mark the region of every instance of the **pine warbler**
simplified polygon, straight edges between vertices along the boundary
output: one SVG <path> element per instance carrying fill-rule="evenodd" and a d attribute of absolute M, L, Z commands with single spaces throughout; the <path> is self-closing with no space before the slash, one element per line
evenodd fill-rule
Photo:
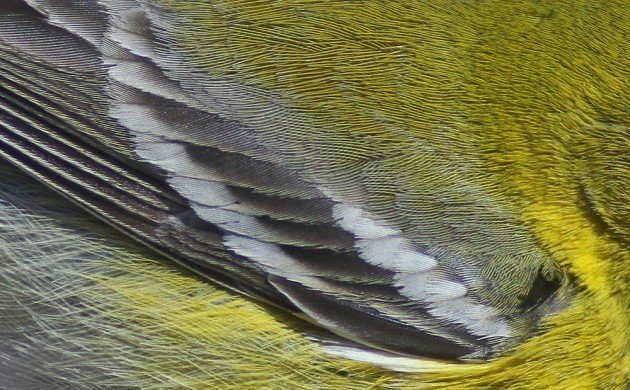
<path fill-rule="evenodd" d="M 9 388 L 265 388 L 626 389 L 630 384 L 630 157 L 630 9 L 626 1 L 449 1 L 3 0 L 0 5 L 0 185 L 0 385 Z"/>

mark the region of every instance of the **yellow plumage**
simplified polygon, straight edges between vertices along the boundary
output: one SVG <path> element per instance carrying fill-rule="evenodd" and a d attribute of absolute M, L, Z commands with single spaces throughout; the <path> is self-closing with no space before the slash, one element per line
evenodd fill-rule
<path fill-rule="evenodd" d="M 194 91 L 196 78 L 178 76 L 190 67 L 216 84 L 199 88 L 199 105 L 207 104 L 224 83 L 235 93 L 211 108 L 219 117 L 257 129 L 257 138 L 280 154 L 283 162 L 312 182 L 335 189 L 335 196 L 364 204 L 383 220 L 392 221 L 406 234 L 450 252 L 493 254 L 483 272 L 495 281 L 493 292 L 475 291 L 508 315 L 529 291 L 529 266 L 559 285 L 560 304 L 541 311 L 540 317 L 514 317 L 515 344 L 486 361 L 459 363 L 437 360 L 417 360 L 414 373 L 401 373 L 334 356 L 309 336 L 319 331 L 288 314 L 225 291 L 124 240 L 46 194 L 23 190 L 24 203 L 5 184 L 3 198 L 18 208 L 3 210 L 0 235 L 4 268 L 0 278 L 11 290 L 29 289 L 29 283 L 12 285 L 11 278 L 33 271 L 22 263 L 22 241 L 15 241 L 32 221 L 35 233 L 29 244 L 40 258 L 59 258 L 33 277 L 41 283 L 35 299 L 57 308 L 49 318 L 55 337 L 37 336 L 61 350 L 59 362 L 75 355 L 77 368 L 52 367 L 54 384 L 208 388 L 350 388 L 383 387 L 399 388 L 624 389 L 630 382 L 630 254 L 628 250 L 630 101 L 629 9 L 625 2 L 436 2 L 193 1 L 158 0 L 147 7 L 161 46 L 154 50 L 177 53 L 165 74 Z M 96 139 L 127 157 L 125 135 L 96 135 Z M 64 252 L 95 259 L 66 269 Z M 1 177 L 33 185 L 7 168 Z M 45 278 L 49 272 L 68 283 L 61 288 Z M 72 328 L 62 326 L 67 315 L 79 314 Z M 96 368 L 90 372 L 80 360 L 94 358 Z M 73 245 L 48 247 L 50 241 L 65 242 L 74 237 Z M 152 84 L 138 87 L 155 94 Z M 78 301 L 78 313 L 66 313 Z M 135 55 L 147 49 L 137 45 Z M 35 329 L 47 329 L 37 321 Z"/>

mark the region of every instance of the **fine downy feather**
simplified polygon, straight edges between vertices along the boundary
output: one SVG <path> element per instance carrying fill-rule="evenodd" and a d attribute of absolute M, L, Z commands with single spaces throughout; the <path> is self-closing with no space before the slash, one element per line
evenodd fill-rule
<path fill-rule="evenodd" d="M 168 1 L 120 0 L 81 1 L 9 0 L 0 4 L 0 155 L 131 236 L 221 283 L 299 313 L 335 333 L 360 343 L 400 354 L 450 359 L 488 358 L 533 335 L 543 318 L 565 306 L 571 298 L 557 292 L 565 282 L 555 271 L 548 254 L 536 245 L 535 238 L 522 226 L 509 202 L 495 194 L 490 173 L 480 168 L 481 162 L 465 154 L 446 156 L 440 148 L 425 142 L 384 109 L 380 113 L 343 93 L 353 82 L 333 77 L 336 69 L 319 70 L 313 75 L 334 90 L 327 98 L 340 104 L 320 110 L 353 109 L 357 127 L 371 136 L 360 139 L 346 129 L 339 112 L 330 112 L 326 121 L 301 107 L 307 100 L 293 90 L 285 93 L 247 79 L 263 73 L 266 62 L 225 65 L 225 54 L 216 53 L 216 68 L 204 69 L 188 57 L 177 33 L 182 28 Z M 281 32 L 275 41 L 265 41 L 263 47 L 276 54 L 284 52 Z M 391 55 L 390 48 L 375 41 L 369 55 Z M 400 157 L 410 167 L 393 176 L 392 160 Z M 516 278 L 519 282 L 504 289 L 496 278 Z M 236 27 L 237 32 L 225 38 L 238 40 L 245 27 Z M 418 175 L 430 178 L 417 186 Z M 305 47 L 304 56 L 318 56 Z M 403 81 L 383 78 L 392 85 Z M 505 252 L 512 261 L 505 267 Z M 371 141 L 385 148 L 371 148 Z"/>

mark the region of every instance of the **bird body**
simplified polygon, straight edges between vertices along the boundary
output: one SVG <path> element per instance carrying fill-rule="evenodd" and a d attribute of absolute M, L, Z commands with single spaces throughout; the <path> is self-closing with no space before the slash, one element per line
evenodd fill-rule
<path fill-rule="evenodd" d="M 371 384 L 517 388 L 622 388 L 628 384 L 629 279 L 628 224 L 629 75 L 627 7 L 621 2 L 429 2 L 261 2 L 174 0 L 28 1 L 11 0 L 0 5 L 0 156 L 130 237 L 223 286 L 301 317 L 333 334 L 315 336 L 329 352 L 405 371 L 423 371 L 403 378 L 353 365 L 359 378 L 332 376 L 321 380 L 334 386 Z M 252 327 L 239 328 L 224 319 L 232 317 L 260 323 L 269 338 L 309 376 L 332 363 L 298 333 L 292 333 L 261 311 L 252 303 L 205 286 L 210 307 L 192 300 L 199 313 L 214 317 L 198 327 L 212 335 L 211 345 L 228 347 L 235 334 L 259 339 Z M 131 302 L 118 321 L 155 311 L 159 329 L 197 335 L 186 323 L 195 310 L 187 308 L 169 320 L 165 307 L 137 295 L 173 279 L 169 289 L 186 304 L 182 291 L 198 283 L 145 259 L 133 265 L 118 251 L 113 262 L 98 264 L 86 287 L 99 278 L 120 301 Z M 252 346 L 222 352 L 249 363 L 258 354 Z M 266 373 L 257 369 L 237 380 L 263 386 Z M 239 376 L 222 367 L 211 381 Z M 298 344 L 303 356 L 295 357 L 285 346 Z M 114 276 L 104 271 L 114 263 L 124 267 Z M 85 238 L 105 243 L 109 233 Z M 104 316 L 114 317 L 104 306 L 94 310 Z M 131 275 L 126 290 L 118 283 Z M 282 371 L 287 381 L 300 376 Z M 158 330 L 150 342 L 160 342 Z"/>

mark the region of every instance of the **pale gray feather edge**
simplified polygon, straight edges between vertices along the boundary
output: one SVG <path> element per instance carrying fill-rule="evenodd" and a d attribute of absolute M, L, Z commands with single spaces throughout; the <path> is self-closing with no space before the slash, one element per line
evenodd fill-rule
<path fill-rule="evenodd" d="M 449 326 L 449 324 L 441 324 L 444 326 Z M 179 226 L 176 228 L 179 229 L 183 227 Z M 190 243 L 187 243 L 186 245 L 185 243 L 185 247 L 187 245 L 190 245 Z M 245 211 L 243 210 L 238 210 L 241 211 Z M 242 198 L 242 193 L 241 196 Z"/>

